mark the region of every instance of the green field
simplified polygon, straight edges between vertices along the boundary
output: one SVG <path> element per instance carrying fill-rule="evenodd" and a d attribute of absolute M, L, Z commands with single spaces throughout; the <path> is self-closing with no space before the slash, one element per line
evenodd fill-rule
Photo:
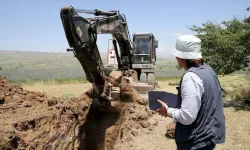
<path fill-rule="evenodd" d="M 35 69 L 45 69 L 72 68 L 77 68 L 81 67 L 77 60 L 71 52 L 66 53 L 55 53 L 41 52 L 21 51 L 4 51 L 0 50 L 0 66 L 1 66 L 3 70 L 13 70 L 28 69 L 26 70 Z M 104 62 L 106 59 L 106 57 L 104 53 L 101 53 Z"/>
<path fill-rule="evenodd" d="M 51 82 L 52 79 L 56 82 L 64 80 L 68 82 L 70 79 L 76 81 L 80 79 L 82 80 L 85 78 L 85 74 L 80 64 L 71 52 L 67 53 L 53 53 L 41 52 L 19 51 L 0 51 L 0 66 L 2 70 L 0 70 L 0 75 L 6 77 L 10 82 L 14 82 L 19 83 L 19 82 L 26 83 L 31 83 L 35 81 L 38 82 Z M 178 64 L 174 61 L 158 57 L 156 65 L 156 75 L 158 78 L 179 76 L 184 72 L 176 69 L 176 65 Z M 104 65 L 106 64 L 106 58 L 107 58 L 105 53 L 101 53 L 101 55 Z"/>
<path fill-rule="evenodd" d="M 15 83 L 21 83 L 44 82 L 59 82 L 57 83 L 66 82 L 70 82 L 81 81 L 85 80 L 85 74 L 82 67 L 78 61 L 71 52 L 67 53 L 53 53 L 41 52 L 19 51 L 6 51 L 0 50 L 0 75 L 6 77 L 10 82 Z M 165 58 L 160 58 L 160 56 L 157 60 L 155 72 L 156 76 L 158 80 L 164 80 L 164 78 L 179 77 L 182 75 L 183 71 L 176 68 L 177 64 L 176 60 L 169 60 Z M 103 61 L 104 65 L 106 64 L 106 58 L 107 58 L 105 53 L 100 53 Z M 235 74 L 244 74 L 244 71 L 239 71 Z"/>

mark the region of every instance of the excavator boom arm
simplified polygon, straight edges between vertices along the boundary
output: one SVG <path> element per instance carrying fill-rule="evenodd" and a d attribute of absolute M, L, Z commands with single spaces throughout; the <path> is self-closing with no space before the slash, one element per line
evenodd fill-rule
<path fill-rule="evenodd" d="M 97 46 L 97 34 L 111 34 L 115 39 L 113 41 L 117 56 L 118 66 L 119 69 L 122 70 L 130 69 L 132 66 L 132 59 L 131 61 L 132 53 L 132 49 L 131 42 L 127 25 L 125 18 L 116 11 L 111 11 L 105 12 L 97 10 L 89 10 L 75 9 L 71 6 L 67 7 L 62 7 L 60 14 L 63 26 L 68 43 L 77 58 L 82 66 L 86 75 L 87 80 L 93 84 L 95 92 L 98 96 L 102 95 L 103 97 L 107 97 L 105 94 L 107 86 L 108 75 L 110 72 L 109 70 L 105 69 Z M 93 14 L 96 16 L 100 16 L 102 17 L 89 18 L 85 18 L 81 17 L 78 13 L 82 13 Z M 119 47 L 119 52 L 116 45 L 117 40 Z M 120 52 L 120 55 L 118 54 Z"/>

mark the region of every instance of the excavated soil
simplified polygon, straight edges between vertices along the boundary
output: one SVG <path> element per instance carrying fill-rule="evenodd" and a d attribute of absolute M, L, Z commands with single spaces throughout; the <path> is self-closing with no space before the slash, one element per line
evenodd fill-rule
<path fill-rule="evenodd" d="M 17 85 L 9 84 L 5 78 L 0 77 L 0 145 L 0 149 L 72 149 L 79 145 L 79 141 L 83 138 L 79 131 L 81 124 L 85 122 L 92 100 L 85 94 L 81 98 L 62 99 L 54 97 L 48 97 L 42 93 L 23 90 L 23 88 Z"/>
<path fill-rule="evenodd" d="M 126 83 L 122 83 L 120 86 L 121 90 L 121 101 L 118 106 L 119 111 L 115 112 L 104 112 L 97 109 L 93 106 L 91 94 L 91 90 L 83 93 L 82 97 L 66 99 L 54 97 L 49 97 L 42 93 L 23 90 L 23 88 L 17 85 L 8 83 L 8 82 L 5 78 L 0 76 L 0 149 L 6 150 L 9 149 L 45 149 L 49 150 L 54 149 L 67 149 L 98 150 L 123 149 L 123 143 L 131 140 L 139 134 L 146 131 L 151 131 L 156 124 L 157 126 L 157 121 L 150 121 L 150 117 L 153 117 L 153 112 L 146 107 L 147 102 L 139 96 L 139 94 L 130 86 Z"/>

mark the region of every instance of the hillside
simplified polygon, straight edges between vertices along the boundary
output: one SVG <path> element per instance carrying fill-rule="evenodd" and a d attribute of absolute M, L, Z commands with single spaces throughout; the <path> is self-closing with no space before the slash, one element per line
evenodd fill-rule
<path fill-rule="evenodd" d="M 74 56 L 72 52 L 56 53 L 42 52 L 28 51 L 24 51 L 4 50 L 0 50 L 0 65 L 4 70 L 21 69 L 38 69 L 65 68 L 79 68 L 80 66 L 79 62 L 78 61 Z M 159 66 L 170 64 L 172 60 L 169 60 L 165 58 L 162 58 L 158 56 L 157 59 L 157 66 L 159 63 Z M 103 62 L 105 65 L 107 58 L 106 53 L 102 52 L 100 52 Z"/>
<path fill-rule="evenodd" d="M 80 66 L 79 62 L 77 60 L 74 56 L 72 52 L 56 53 L 43 52 L 25 51 L 18 51 L 0 50 L 0 64 L 4 70 L 17 69 L 50 69 L 55 68 L 53 69 L 64 68 L 79 68 Z M 106 57 L 104 53 L 101 53 L 104 62 L 106 62 Z"/>
<path fill-rule="evenodd" d="M 6 77 L 9 81 L 32 80 L 48 79 L 75 78 L 84 77 L 84 72 L 79 62 L 74 56 L 72 52 L 56 53 L 24 51 L 4 50 L 0 50 L 0 66 L 3 70 L 0 70 L 0 74 Z M 181 74 L 176 68 L 176 62 L 165 58 L 158 57 L 157 56 L 156 73 L 157 76 L 175 76 Z M 105 52 L 100 52 L 104 64 L 106 64 L 107 58 Z"/>

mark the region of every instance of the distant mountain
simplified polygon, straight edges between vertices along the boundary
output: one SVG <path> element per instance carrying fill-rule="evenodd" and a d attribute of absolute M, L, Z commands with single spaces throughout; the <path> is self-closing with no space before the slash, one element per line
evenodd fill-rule
<path fill-rule="evenodd" d="M 80 67 L 80 63 L 78 61 L 74 56 L 73 52 L 61 52 L 63 53 L 55 52 L 57 53 L 51 52 L 42 52 L 28 51 L 8 50 L 0 50 L 0 67 L 1 65 L 3 69 L 28 69 L 57 68 L 78 68 Z M 103 59 L 104 63 L 106 59 L 106 54 L 102 53 L 100 53 Z"/>
<path fill-rule="evenodd" d="M 166 59 L 171 61 L 175 60 L 175 58 L 171 53 L 172 49 L 169 49 L 165 48 L 167 49 L 160 48 L 162 49 L 157 49 L 156 54 L 157 52 L 157 57 Z"/>
<path fill-rule="evenodd" d="M 162 58 L 169 61 L 174 61 L 175 59 L 176 58 L 169 53 L 163 52 L 158 52 L 157 55 L 157 57 Z"/>

